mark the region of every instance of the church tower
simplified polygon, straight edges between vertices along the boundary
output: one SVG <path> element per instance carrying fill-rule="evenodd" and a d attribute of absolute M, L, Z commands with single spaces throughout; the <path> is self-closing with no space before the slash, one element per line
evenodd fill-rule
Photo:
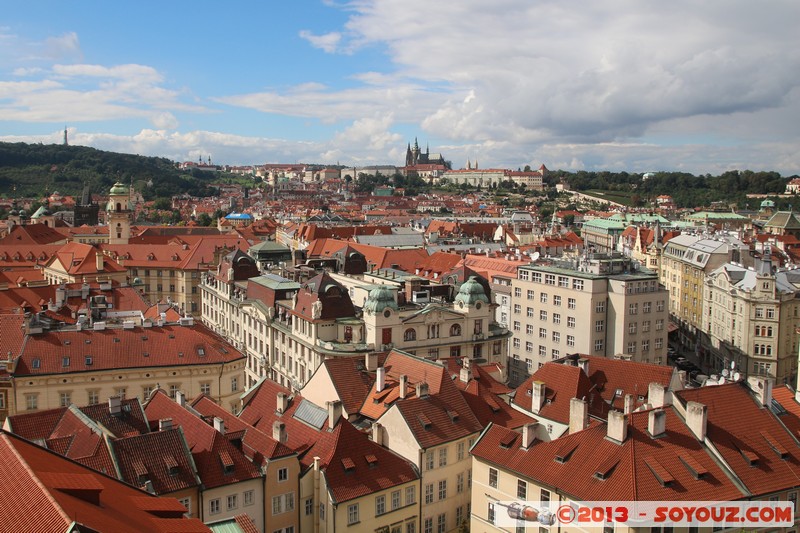
<path fill-rule="evenodd" d="M 131 229 L 131 210 L 130 193 L 129 188 L 119 181 L 110 189 L 109 199 L 106 209 L 106 221 L 109 228 L 109 244 L 126 244 L 129 242 Z"/>

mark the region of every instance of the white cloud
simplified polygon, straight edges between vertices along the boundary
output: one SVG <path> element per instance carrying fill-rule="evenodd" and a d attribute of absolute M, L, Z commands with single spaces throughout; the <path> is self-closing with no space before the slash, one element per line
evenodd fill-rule
<path fill-rule="evenodd" d="M 338 51 L 338 46 L 342 39 L 341 33 L 337 32 L 331 32 L 326 34 L 318 35 L 313 34 L 307 30 L 299 31 L 299 36 L 307 41 L 317 48 L 321 49 L 327 53 L 334 53 Z"/>

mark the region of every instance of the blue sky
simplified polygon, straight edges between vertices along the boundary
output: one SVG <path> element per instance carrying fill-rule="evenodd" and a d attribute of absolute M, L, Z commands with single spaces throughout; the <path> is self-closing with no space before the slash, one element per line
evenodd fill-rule
<path fill-rule="evenodd" d="M 403 164 L 406 143 L 416 138 L 460 167 L 476 159 L 481 167 L 518 168 L 526 165 L 573 170 L 678 170 L 706 174 L 732 169 L 776 170 L 787 176 L 800 173 L 800 35 L 800 1 L 748 2 L 736 0 L 666 2 L 609 0 L 601 2 L 514 0 L 432 2 L 416 0 L 181 2 L 44 1 L 6 4 L 0 23 L 0 141 L 59 142 L 66 124 L 71 143 L 123 152 L 163 156 L 179 161 L 210 157 L 220 165 L 303 162 L 355 164 Z"/>

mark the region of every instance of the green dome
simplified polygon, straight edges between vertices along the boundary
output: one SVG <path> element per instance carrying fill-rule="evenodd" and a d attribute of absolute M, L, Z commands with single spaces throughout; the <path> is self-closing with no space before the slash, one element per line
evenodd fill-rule
<path fill-rule="evenodd" d="M 455 298 L 455 302 L 462 302 L 468 305 L 474 305 L 477 301 L 488 303 L 489 300 L 482 285 L 478 282 L 474 276 L 471 276 L 467 281 L 462 284 Z"/>
<path fill-rule="evenodd" d="M 129 190 L 127 186 L 120 182 L 116 182 L 110 191 L 110 195 L 129 195 Z"/>
<path fill-rule="evenodd" d="M 381 313 L 387 308 L 390 308 L 396 311 L 399 309 L 395 300 L 393 291 L 385 285 L 381 285 L 371 290 L 363 308 L 365 312 L 370 312 L 374 314 Z"/>

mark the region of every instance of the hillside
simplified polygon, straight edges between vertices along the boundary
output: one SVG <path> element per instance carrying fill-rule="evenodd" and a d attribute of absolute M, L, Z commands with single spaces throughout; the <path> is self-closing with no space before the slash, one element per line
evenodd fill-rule
<path fill-rule="evenodd" d="M 15 143 L 0 143 L 0 196 L 40 196 L 46 191 L 58 191 L 64 194 L 79 195 L 86 183 L 94 193 L 104 193 L 117 181 L 132 183 L 146 198 L 167 197 L 185 192 L 197 196 L 210 196 L 213 192 L 207 184 L 220 180 L 220 175 L 198 172 L 194 175 L 180 170 L 168 159 L 102 151 L 90 147 Z M 147 182 L 152 181 L 152 187 L 146 187 Z M 16 186 L 16 194 L 12 192 Z"/>

